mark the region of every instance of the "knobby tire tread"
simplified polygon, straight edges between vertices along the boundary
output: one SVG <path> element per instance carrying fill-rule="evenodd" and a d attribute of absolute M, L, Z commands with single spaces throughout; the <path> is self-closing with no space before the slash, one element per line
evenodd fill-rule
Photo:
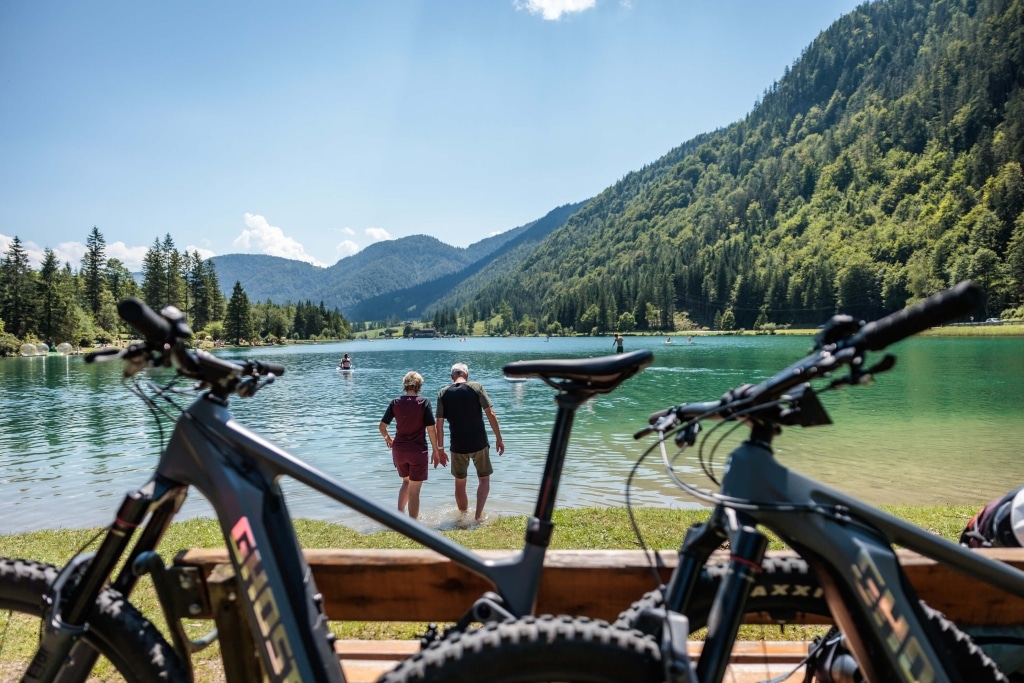
<path fill-rule="evenodd" d="M 580 683 L 600 683 L 651 682 L 664 680 L 660 652 L 655 642 L 636 631 L 613 627 L 606 622 L 580 617 L 540 616 L 489 624 L 435 641 L 427 648 L 407 659 L 379 679 L 379 683 L 441 682 L 446 683 L 468 683 L 482 681 L 497 683 L 542 683 L 546 681 L 562 681 Z"/>
<path fill-rule="evenodd" d="M 117 591 L 106 587 L 99 595 L 87 618 L 89 627 L 84 639 L 89 645 L 105 656 L 124 678 L 131 683 L 140 683 L 189 681 L 189 674 L 177 654 L 151 622 L 147 619 Z M 0 557 L 0 612 L 15 612 L 41 618 L 43 610 L 43 596 L 47 594 L 59 571 L 55 566 L 34 561 Z"/>
<path fill-rule="evenodd" d="M 970 637 L 964 633 L 941 613 L 921 601 L 920 604 L 928 620 L 935 628 L 939 636 L 941 646 L 949 653 L 963 681 L 970 683 L 978 683 L 993 682 L 1006 683 L 1009 679 L 1000 671 L 996 665 Z"/>
<path fill-rule="evenodd" d="M 799 623 L 805 615 L 832 618 L 821 590 L 804 560 L 798 557 L 768 557 L 762 562 L 762 571 L 755 576 L 752 590 L 746 605 L 746 614 L 758 613 L 777 624 Z M 693 596 L 689 617 L 691 630 L 704 627 L 718 587 L 728 568 L 723 562 L 705 566 Z M 623 628 L 637 628 L 640 614 L 647 608 L 660 608 L 663 604 L 661 590 L 652 590 L 619 615 L 614 624 Z"/>
<path fill-rule="evenodd" d="M 745 606 L 746 614 L 759 613 L 778 624 L 792 623 L 799 614 L 830 617 L 830 610 L 804 559 L 789 557 L 784 558 L 766 558 L 762 566 L 762 572 L 756 576 L 752 593 Z M 940 646 L 949 652 L 962 679 L 971 683 L 1005 682 L 1010 680 L 972 639 L 943 615 L 922 601 L 921 605 L 927 618 L 933 625 L 940 639 Z M 688 619 L 692 631 L 705 626 L 710 607 L 720 582 L 727 569 L 727 564 L 714 564 L 706 567 L 695 590 Z M 639 618 L 643 610 L 663 607 L 663 599 L 660 590 L 650 591 L 619 615 L 614 625 L 624 628 L 636 628 L 644 623 Z M 658 638 L 661 632 L 649 634 Z"/>

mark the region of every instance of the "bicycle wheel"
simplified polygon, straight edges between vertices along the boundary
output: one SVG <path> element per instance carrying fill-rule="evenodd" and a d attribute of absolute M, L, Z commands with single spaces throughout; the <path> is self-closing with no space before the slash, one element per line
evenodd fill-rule
<path fill-rule="evenodd" d="M 963 680 L 981 683 L 992 681 L 1007 682 L 1008 678 L 999 670 L 997 666 L 971 638 L 950 621 L 945 616 L 922 601 L 921 606 L 928 620 L 939 634 L 940 645 L 948 652 Z"/>
<path fill-rule="evenodd" d="M 152 624 L 119 593 L 111 589 L 103 589 L 87 618 L 88 629 L 82 637 L 85 642 L 109 660 L 125 681 L 141 683 L 156 681 L 188 681 L 189 675 L 176 653 Z M 54 566 L 28 560 L 0 558 L 0 672 L 0 678 L 6 680 L 21 676 L 13 670 L 23 671 L 34 653 L 40 631 L 44 597 L 60 571 Z"/>
<path fill-rule="evenodd" d="M 614 683 L 660 681 L 664 678 L 658 646 L 652 641 L 631 630 L 616 628 L 602 621 L 564 616 L 541 616 L 490 624 L 434 642 L 426 649 L 407 659 L 379 679 L 379 683 L 395 683 L 435 681 L 447 683 L 473 683 L 486 680 L 496 683 L 540 683 L 554 681 L 573 683 Z"/>
<path fill-rule="evenodd" d="M 805 621 L 808 616 L 832 618 L 821 588 L 810 574 L 806 562 L 799 558 L 767 558 L 763 563 L 762 572 L 757 575 L 745 608 L 747 615 L 757 614 L 765 623 L 786 624 Z M 982 682 L 1008 680 L 982 648 L 941 613 L 922 602 L 922 609 L 941 640 L 940 646 L 950 654 L 957 669 L 965 681 Z M 715 564 L 705 568 L 694 594 L 688 619 L 692 631 L 705 626 L 708 614 L 719 584 L 727 569 L 726 564 Z M 659 608 L 663 605 L 661 592 L 656 590 L 649 592 L 620 615 L 614 624 L 624 628 L 635 628 L 648 631 L 651 636 L 660 637 L 660 624 L 639 618 L 647 608 Z"/>

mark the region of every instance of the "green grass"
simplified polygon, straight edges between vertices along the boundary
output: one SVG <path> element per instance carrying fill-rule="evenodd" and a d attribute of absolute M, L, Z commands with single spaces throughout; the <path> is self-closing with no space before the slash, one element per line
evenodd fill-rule
<path fill-rule="evenodd" d="M 616 508 L 589 508 L 556 511 L 551 549 L 636 549 L 640 547 L 625 510 Z M 97 535 L 99 529 L 42 531 L 0 536 L 0 556 L 29 558 L 60 566 Z M 310 520 L 295 520 L 299 542 L 306 548 L 388 549 L 421 547 L 401 535 L 388 531 L 365 534 L 337 524 Z M 662 550 L 677 548 L 687 527 L 706 518 L 706 511 L 641 508 L 634 512 L 647 547 Z M 514 549 L 522 546 L 526 517 L 506 517 L 495 519 L 475 529 L 441 532 L 457 542 L 473 549 Z M 888 512 L 949 539 L 956 539 L 969 518 L 977 511 L 976 507 L 962 506 L 938 507 L 894 506 L 885 508 Z M 214 519 L 196 519 L 172 524 L 159 549 L 166 562 L 183 549 L 224 546 L 220 530 Z M 418 638 L 427 624 L 407 622 L 332 622 L 332 628 L 339 638 L 398 639 Z M 17 629 L 7 628 L 3 648 L 3 660 L 30 655 L 36 634 L 33 625 L 26 624 Z M 132 597 L 132 602 L 167 634 L 151 584 L 145 577 Z M 766 635 L 765 627 L 744 627 L 742 637 L 754 639 L 805 639 L 818 634 L 822 627 L 791 628 Z M 216 680 L 220 654 L 215 646 L 195 656 L 199 680 Z M 192 638 L 199 636 L 211 626 L 210 622 L 196 621 L 187 625 Z M 109 680 L 113 674 L 109 665 L 104 663 L 96 680 Z M 783 549 L 785 545 L 773 538 L 770 543 L 770 549 Z M 8 617 L 0 613 L 0 633 L 4 632 Z"/>

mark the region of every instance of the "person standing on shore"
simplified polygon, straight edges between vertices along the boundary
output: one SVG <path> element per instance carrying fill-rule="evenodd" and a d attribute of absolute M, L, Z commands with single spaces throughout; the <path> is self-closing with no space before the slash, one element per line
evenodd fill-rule
<path fill-rule="evenodd" d="M 444 449 L 444 423 L 447 419 L 451 426 L 451 451 L 452 473 L 455 478 L 455 498 L 459 510 L 464 513 L 468 511 L 467 480 L 470 460 L 472 460 L 478 479 L 475 513 L 475 521 L 482 521 L 484 508 L 490 489 L 489 479 L 494 470 L 489 457 L 489 443 L 483 420 L 485 414 L 495 437 L 495 448 L 500 457 L 505 451 L 498 420 L 488 395 L 479 383 L 469 381 L 469 371 L 467 365 L 461 362 L 453 365 L 451 369 L 452 384 L 439 391 L 435 430 L 441 463 L 445 465 L 446 455 Z"/>
<path fill-rule="evenodd" d="M 379 424 L 379 430 L 392 454 L 393 463 L 402 479 L 402 483 L 398 497 L 398 510 L 403 513 L 408 505 L 409 517 L 418 518 L 422 483 L 428 479 L 427 436 L 431 443 L 435 468 L 438 461 L 438 445 L 434 430 L 435 420 L 429 400 L 418 395 L 422 387 L 423 377 L 412 370 L 403 377 L 403 387 L 405 394 L 394 399 L 390 402 Z M 395 438 L 390 437 L 388 427 L 393 420 L 397 420 Z"/>

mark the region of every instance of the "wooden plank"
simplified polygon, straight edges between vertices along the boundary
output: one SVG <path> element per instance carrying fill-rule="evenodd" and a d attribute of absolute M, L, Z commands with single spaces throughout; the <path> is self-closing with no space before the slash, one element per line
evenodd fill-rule
<path fill-rule="evenodd" d="M 730 658 L 731 664 L 726 680 L 736 683 L 762 681 L 788 672 L 806 656 L 810 643 L 806 641 L 738 641 Z M 380 641 L 338 640 L 334 646 L 341 659 L 348 683 L 367 683 L 377 680 L 381 675 L 395 667 L 399 661 L 419 651 L 419 641 Z M 703 643 L 692 642 L 687 645 L 690 657 L 698 657 Z"/>
<path fill-rule="evenodd" d="M 485 581 L 439 554 L 426 550 L 311 550 L 303 551 L 312 568 L 318 589 L 324 595 L 326 612 L 331 620 L 402 621 L 453 621 L 459 618 L 481 594 L 493 588 Z M 646 556 L 640 551 L 578 550 L 548 552 L 538 598 L 536 613 L 583 615 L 610 620 L 655 584 Z M 1011 624 L 1024 622 L 1024 599 L 1013 596 L 908 551 L 899 551 L 900 560 L 919 596 L 960 624 Z M 175 559 L 176 563 L 202 566 L 207 574 L 216 565 L 229 562 L 226 549 L 197 549 L 181 552 Z M 976 551 L 1024 570 L 1024 549 L 989 549 Z M 673 550 L 657 553 L 660 579 L 666 582 L 678 558 Z M 479 551 L 486 558 L 508 557 L 509 551 Z M 772 551 L 772 555 L 794 555 L 789 551 Z"/>

